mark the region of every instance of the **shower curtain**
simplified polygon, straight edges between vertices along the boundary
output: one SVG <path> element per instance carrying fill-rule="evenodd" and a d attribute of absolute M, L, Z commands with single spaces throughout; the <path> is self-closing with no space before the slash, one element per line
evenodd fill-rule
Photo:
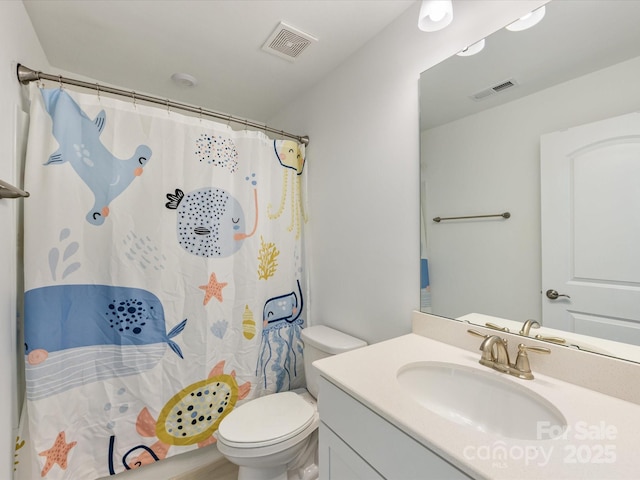
<path fill-rule="evenodd" d="M 300 331 L 304 326 L 305 276 L 301 238 L 306 217 L 301 196 L 305 155 L 304 146 L 288 140 L 271 140 L 261 132 L 233 131 L 229 126 L 177 112 L 60 88 L 43 89 L 31 86 L 31 108 L 25 185 L 32 195 L 24 205 L 25 311 L 24 320 L 26 395 L 28 422 L 27 444 L 15 453 L 30 449 L 33 478 L 85 480 L 118 473 L 216 442 L 214 434 L 221 419 L 242 402 L 267 393 L 293 389 L 304 385 Z"/>
<path fill-rule="evenodd" d="M 431 300 L 431 294 L 429 274 L 429 265 L 427 253 L 427 239 L 425 215 L 426 211 L 426 181 L 422 178 L 421 183 L 420 221 L 420 231 L 421 235 L 420 250 L 421 254 L 420 263 L 420 312 L 429 313 L 432 311 Z"/>

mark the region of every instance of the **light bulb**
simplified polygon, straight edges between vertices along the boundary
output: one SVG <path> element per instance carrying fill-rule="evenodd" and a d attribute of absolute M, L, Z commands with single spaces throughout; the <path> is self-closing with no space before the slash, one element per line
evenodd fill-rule
<path fill-rule="evenodd" d="M 423 0 L 420 10 L 418 25 L 420 30 L 428 32 L 433 32 L 444 28 L 451 23 L 453 16 L 453 9 L 451 0 Z"/>
<path fill-rule="evenodd" d="M 428 15 L 433 22 L 439 22 L 444 18 L 446 14 L 446 9 L 442 7 L 444 6 L 437 4 L 439 5 L 435 5 L 433 10 Z"/>

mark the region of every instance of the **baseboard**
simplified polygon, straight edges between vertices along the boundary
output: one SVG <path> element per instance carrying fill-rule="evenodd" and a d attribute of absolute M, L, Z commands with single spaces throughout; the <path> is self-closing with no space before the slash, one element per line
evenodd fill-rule
<path fill-rule="evenodd" d="M 170 478 L 169 480 L 237 480 L 237 475 L 238 467 L 230 463 L 226 459 L 222 458 L 212 463 L 178 475 Z"/>

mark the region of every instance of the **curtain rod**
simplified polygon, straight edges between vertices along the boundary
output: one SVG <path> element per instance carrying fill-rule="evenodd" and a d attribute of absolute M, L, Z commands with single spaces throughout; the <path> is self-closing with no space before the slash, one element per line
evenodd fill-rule
<path fill-rule="evenodd" d="M 17 64 L 17 76 L 20 83 L 26 85 L 33 81 L 44 80 L 52 81 L 95 90 L 102 92 L 129 97 L 135 101 L 139 100 L 172 108 L 184 110 L 193 113 L 240 124 L 260 130 L 280 135 L 284 137 L 292 138 L 305 145 L 309 145 L 309 137 L 296 135 L 279 130 L 245 119 L 240 118 L 187 104 L 177 102 L 166 99 L 146 95 L 135 92 L 101 85 L 97 83 L 91 83 L 61 76 L 48 74 L 25 67 L 24 65 Z"/>

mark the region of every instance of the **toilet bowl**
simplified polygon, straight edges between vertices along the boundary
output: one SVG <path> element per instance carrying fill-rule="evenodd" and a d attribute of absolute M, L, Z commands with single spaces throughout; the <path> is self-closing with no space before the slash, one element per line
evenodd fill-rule
<path fill-rule="evenodd" d="M 305 390 L 300 390 L 271 394 L 248 402 L 232 411 L 221 423 L 217 432 L 219 451 L 231 462 L 239 466 L 239 480 L 285 480 L 289 478 L 304 480 L 312 480 L 316 478 L 313 473 L 316 458 L 311 458 L 317 449 L 317 430 L 319 421 L 315 399 Z M 289 470 L 293 471 L 290 477 L 286 474 Z"/>
<path fill-rule="evenodd" d="M 325 326 L 314 326 L 301 330 L 304 343 L 304 365 L 308 388 L 267 395 L 247 402 L 231 411 L 222 421 L 216 433 L 218 449 L 229 461 L 239 466 L 238 480 L 314 480 L 318 479 L 317 456 L 319 418 L 316 403 L 318 376 L 310 364 L 315 360 L 364 346 L 365 342 Z"/>

